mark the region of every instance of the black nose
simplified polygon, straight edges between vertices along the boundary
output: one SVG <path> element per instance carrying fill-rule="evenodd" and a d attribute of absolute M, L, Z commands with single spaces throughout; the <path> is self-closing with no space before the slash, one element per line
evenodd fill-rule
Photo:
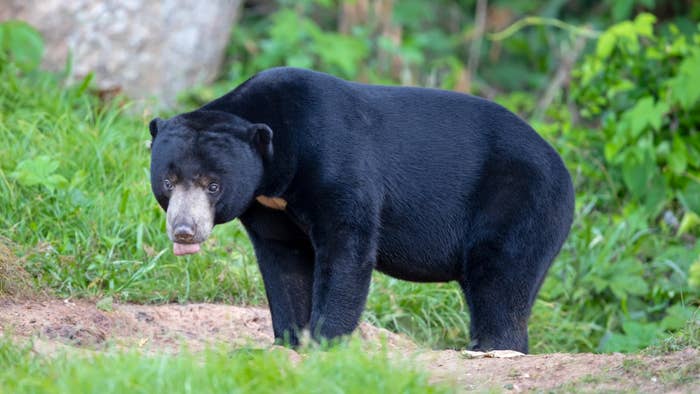
<path fill-rule="evenodd" d="M 175 228 L 174 233 L 174 237 L 177 242 L 187 243 L 194 241 L 195 232 L 192 226 L 186 225 L 180 225 Z"/>

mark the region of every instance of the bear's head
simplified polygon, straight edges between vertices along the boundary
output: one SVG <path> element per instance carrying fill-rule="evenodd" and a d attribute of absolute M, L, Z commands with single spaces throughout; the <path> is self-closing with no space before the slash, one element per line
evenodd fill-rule
<path fill-rule="evenodd" d="M 174 245 L 174 254 L 179 255 L 199 252 L 199 246 L 209 235 L 214 225 L 227 222 L 241 215 L 255 198 L 256 190 L 262 181 L 264 162 L 272 157 L 272 132 L 268 125 L 251 123 L 241 118 L 225 112 L 200 110 L 179 115 L 167 120 L 157 118 L 150 121 L 150 132 L 152 136 L 151 153 L 151 187 L 157 201 L 166 212 L 167 233 Z"/>

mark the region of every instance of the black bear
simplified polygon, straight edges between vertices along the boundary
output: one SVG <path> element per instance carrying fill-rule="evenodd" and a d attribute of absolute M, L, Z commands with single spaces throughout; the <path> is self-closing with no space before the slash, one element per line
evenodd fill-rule
<path fill-rule="evenodd" d="M 309 329 L 314 338 L 334 338 L 354 331 L 365 305 L 373 269 L 403 280 L 426 282 L 457 281 L 463 289 L 471 315 L 471 348 L 478 350 L 507 349 L 528 351 L 527 323 L 535 297 L 549 267 L 567 236 L 573 219 L 574 193 L 569 174 L 557 152 L 520 118 L 495 103 L 466 94 L 426 88 L 376 86 L 346 81 L 320 72 L 290 68 L 276 68 L 259 73 L 229 93 L 196 110 L 165 120 L 156 118 L 149 124 L 152 137 L 151 185 L 154 195 L 167 214 L 167 231 L 177 255 L 197 252 L 214 225 L 240 218 L 252 242 L 264 282 L 276 339 L 297 346 L 299 330 Z"/>

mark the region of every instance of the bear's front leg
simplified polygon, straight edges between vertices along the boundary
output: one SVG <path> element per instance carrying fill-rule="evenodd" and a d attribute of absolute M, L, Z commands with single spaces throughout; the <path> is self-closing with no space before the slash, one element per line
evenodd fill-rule
<path fill-rule="evenodd" d="M 325 225 L 315 225 L 312 231 L 312 238 L 315 248 L 315 262 L 311 321 L 310 326 L 312 336 L 316 339 L 331 339 L 351 333 L 357 326 L 367 298 L 376 252 L 376 232 L 366 226 L 370 223 L 365 222 L 364 225 L 357 224 Z"/>
<path fill-rule="evenodd" d="M 264 284 L 271 314 L 275 339 L 279 344 L 287 344 L 295 347 L 299 345 L 299 333 L 309 325 L 311 310 L 311 300 L 313 276 L 313 251 L 308 241 L 304 242 L 283 241 L 264 238 L 254 233 L 250 233 L 250 237 L 255 249 L 256 255 Z"/>

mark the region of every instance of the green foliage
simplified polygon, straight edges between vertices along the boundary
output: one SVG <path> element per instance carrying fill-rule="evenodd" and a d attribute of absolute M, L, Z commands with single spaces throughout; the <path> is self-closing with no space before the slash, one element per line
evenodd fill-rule
<path fill-rule="evenodd" d="M 41 155 L 36 157 L 26 159 L 18 163 L 14 171 L 9 176 L 14 179 L 21 185 L 29 187 L 39 185 L 43 186 L 52 191 L 59 187 L 66 187 L 69 183 L 64 177 L 56 173 L 59 166 L 59 161 L 46 155 Z"/>
<path fill-rule="evenodd" d="M 390 16 L 376 7 L 369 7 L 365 20 L 351 27 L 345 32 L 338 32 L 338 26 L 342 21 L 340 8 L 353 2 L 333 2 L 313 0 L 294 2 L 279 0 L 272 3 L 277 6 L 269 14 L 248 16 L 234 30 L 229 48 L 228 71 L 222 81 L 213 91 L 209 88 L 199 89 L 196 102 L 206 101 L 236 85 L 255 73 L 272 66 L 293 66 L 317 69 L 348 79 L 387 84 L 418 84 L 449 89 L 461 86 L 467 64 L 469 43 L 476 38 L 472 26 L 475 1 L 456 2 L 443 0 L 431 2 L 412 0 L 393 2 Z M 557 59 L 547 56 L 552 50 L 544 38 L 545 26 L 530 35 L 538 37 L 513 37 L 506 41 L 495 43 L 485 40 L 479 55 L 484 66 L 474 82 L 475 90 L 484 84 L 500 87 L 540 87 L 547 81 L 545 75 L 556 68 Z M 518 12 L 529 12 L 538 7 L 529 6 L 519 7 Z M 568 34 L 549 29 L 548 34 L 559 36 Z"/>
<path fill-rule="evenodd" d="M 655 343 L 659 335 L 659 327 L 655 324 L 628 321 L 623 324 L 623 329 L 624 333 L 616 333 L 611 335 L 604 343 L 602 347 L 602 351 L 609 351 L 632 352 L 649 346 Z"/>
<path fill-rule="evenodd" d="M 631 199 L 619 196 L 622 181 L 604 155 L 606 136 L 586 126 L 574 124 L 569 106 L 553 105 L 547 112 L 548 123 L 534 123 L 535 127 L 562 155 L 572 175 L 577 193 L 576 218 L 569 237 L 545 281 L 531 319 L 531 348 L 536 352 L 556 352 L 563 348 L 590 351 L 628 351 L 645 347 L 681 328 L 700 303 L 700 288 L 692 285 L 693 265 L 700 253 L 700 247 L 692 233 L 697 230 L 693 213 L 687 213 L 676 227 L 657 220 L 656 214 Z M 511 95 L 501 102 L 514 109 L 527 109 L 530 104 L 520 95 Z M 636 325 L 649 328 L 645 340 L 620 340 L 621 336 L 636 336 L 637 332 L 628 335 L 624 327 L 628 325 L 633 332 Z"/>
<path fill-rule="evenodd" d="M 700 258 L 698 258 L 691 266 L 689 269 L 689 276 L 688 283 L 691 287 L 696 288 L 700 288 Z"/>
<path fill-rule="evenodd" d="M 253 61 L 245 63 L 259 70 L 279 65 L 309 68 L 324 69 L 344 77 L 353 78 L 357 75 L 357 64 L 366 57 L 367 48 L 359 37 L 347 36 L 324 30 L 310 18 L 292 9 L 281 8 L 266 20 L 266 36 L 252 52 L 256 52 Z M 243 29 L 242 34 L 247 45 L 257 46 L 256 42 L 249 37 L 250 33 Z M 251 70 L 241 70 L 241 77 L 251 75 Z"/>
<path fill-rule="evenodd" d="M 581 106 L 583 115 L 592 119 L 600 119 L 606 141 L 604 149 L 605 159 L 615 171 L 612 176 L 623 181 L 618 184 L 652 213 L 658 212 L 675 198 L 688 211 L 700 214 L 700 107 L 700 32 L 696 32 L 690 39 L 671 24 L 666 33 L 654 34 L 655 16 L 641 13 L 634 21 L 625 21 L 611 27 L 600 36 L 595 51 L 579 66 L 574 96 Z"/>
<path fill-rule="evenodd" d="M 35 70 L 40 64 L 44 49 L 44 44 L 41 35 L 31 26 L 24 22 L 18 21 L 8 21 L 0 23 L 0 70 L 5 63 L 11 63 L 24 72 Z"/>
<path fill-rule="evenodd" d="M 185 351 L 175 355 L 146 355 L 135 352 L 113 352 L 90 354 L 63 353 L 54 357 L 40 356 L 33 353 L 30 346 L 21 347 L 4 338 L 0 338 L 0 391 L 15 393 L 188 393 L 192 392 L 205 393 L 394 393 L 442 393 L 454 391 L 443 385 L 428 384 L 427 375 L 418 371 L 406 361 L 391 360 L 385 351 L 365 351 L 357 341 L 337 346 L 329 350 L 308 350 L 299 362 L 292 361 L 287 351 L 241 350 L 217 349 L 195 355 Z"/>
<path fill-rule="evenodd" d="M 254 73 L 271 67 L 284 65 L 296 67 L 322 69 L 346 78 L 356 78 L 358 71 L 357 66 L 366 59 L 368 49 L 360 31 L 355 35 L 343 35 L 323 28 L 307 14 L 312 2 L 307 2 L 292 8 L 281 8 L 259 22 L 251 25 L 244 25 L 237 29 L 233 37 L 233 43 L 229 51 L 234 60 L 228 76 L 235 83 L 240 83 Z"/>
<path fill-rule="evenodd" d="M 665 335 L 680 328 L 697 306 L 699 291 L 690 287 L 688 272 L 693 261 L 700 252 L 700 244 L 689 249 L 672 235 L 650 228 L 647 219 L 641 211 L 635 210 L 624 215 L 611 217 L 599 211 L 595 201 L 579 200 L 576 220 L 570 236 L 541 290 L 540 300 L 551 309 L 547 315 L 539 315 L 537 306 L 533 318 L 533 341 L 549 351 L 554 351 L 562 345 L 552 346 L 562 340 L 567 348 L 609 351 L 629 351 L 644 348 Z M 581 322 L 567 329 L 568 336 L 539 337 L 548 331 L 553 317 Z M 638 334 L 642 329 L 646 336 Z"/>
<path fill-rule="evenodd" d="M 600 36 L 595 49 L 578 68 L 572 88 L 574 97 L 586 119 L 600 122 L 602 133 L 589 132 L 588 151 L 599 161 L 607 182 L 598 175 L 587 171 L 589 179 L 581 192 L 589 196 L 599 194 L 600 186 L 605 184 L 613 200 L 622 205 L 598 204 L 585 221 L 597 235 L 579 238 L 583 233 L 575 228 L 558 264 L 552 270 L 556 273 L 573 242 L 577 251 L 589 250 L 570 262 L 578 282 L 556 286 L 552 294 L 545 283 L 542 298 L 554 300 L 562 290 L 571 297 L 563 302 L 567 311 L 574 310 L 576 302 L 583 305 L 577 313 L 582 321 L 595 322 L 594 337 L 598 338 L 596 348 L 603 351 L 633 351 L 656 343 L 669 332 L 682 329 L 685 323 L 692 320 L 700 298 L 695 266 L 700 250 L 693 234 L 698 234 L 698 211 L 700 207 L 700 66 L 700 34 L 685 35 L 671 25 L 664 30 L 655 28 L 656 17 L 642 13 L 632 21 L 625 21 L 611 27 Z M 667 220 L 656 222 L 662 209 L 673 218 L 680 212 L 680 224 Z M 597 257 L 591 248 L 600 250 Z M 570 294 L 567 289 L 580 289 Z"/>

